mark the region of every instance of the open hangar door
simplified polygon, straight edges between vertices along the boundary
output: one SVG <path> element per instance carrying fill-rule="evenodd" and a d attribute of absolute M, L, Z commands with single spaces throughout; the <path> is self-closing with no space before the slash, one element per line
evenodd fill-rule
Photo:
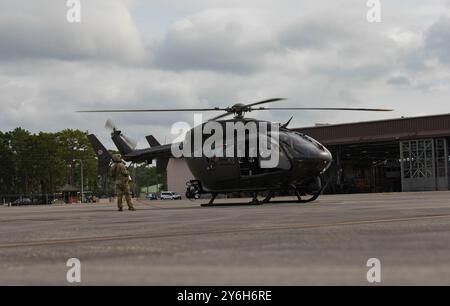
<path fill-rule="evenodd" d="M 388 142 L 368 143 L 328 146 L 329 150 L 332 152 L 334 161 L 332 166 L 325 175 L 324 180 L 328 181 L 327 193 L 356 193 L 379 192 L 402 192 L 401 177 L 400 150 L 398 141 Z"/>

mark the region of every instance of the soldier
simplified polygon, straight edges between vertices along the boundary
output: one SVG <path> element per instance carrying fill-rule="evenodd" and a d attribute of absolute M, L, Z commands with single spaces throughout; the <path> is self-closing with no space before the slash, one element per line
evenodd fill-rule
<path fill-rule="evenodd" d="M 126 167 L 124 162 L 123 162 L 120 154 L 115 154 L 111 157 L 114 163 L 111 170 L 112 175 L 115 180 L 117 196 L 118 196 L 117 205 L 118 203 L 118 210 L 121 211 L 123 210 L 122 201 L 122 197 L 125 196 L 129 210 L 134 211 L 135 209 L 132 204 L 131 199 L 129 188 L 129 184 L 130 178 L 129 173 Z"/>

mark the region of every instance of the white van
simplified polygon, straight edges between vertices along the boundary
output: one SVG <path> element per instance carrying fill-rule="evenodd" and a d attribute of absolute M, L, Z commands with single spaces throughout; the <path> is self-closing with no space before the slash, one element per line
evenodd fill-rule
<path fill-rule="evenodd" d="M 175 192 L 171 191 L 164 191 L 160 193 L 160 199 L 163 200 L 181 200 L 181 195 Z"/>

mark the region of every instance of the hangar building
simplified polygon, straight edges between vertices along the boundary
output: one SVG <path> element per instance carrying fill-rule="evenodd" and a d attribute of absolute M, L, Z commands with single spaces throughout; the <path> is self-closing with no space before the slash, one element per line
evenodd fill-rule
<path fill-rule="evenodd" d="M 332 152 L 334 161 L 324 178 L 329 184 L 325 193 L 389 192 L 416 191 L 450 190 L 450 114 L 426 116 L 332 125 L 320 125 L 312 127 L 298 128 L 293 129 L 311 136 L 326 146 Z M 168 189 L 178 192 L 183 195 L 185 191 L 185 182 L 193 178 L 185 162 L 181 159 L 171 159 L 167 169 L 167 177 Z"/>

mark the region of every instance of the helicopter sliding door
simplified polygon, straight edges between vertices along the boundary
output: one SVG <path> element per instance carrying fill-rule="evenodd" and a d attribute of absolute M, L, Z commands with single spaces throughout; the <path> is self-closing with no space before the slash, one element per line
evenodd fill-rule
<path fill-rule="evenodd" d="M 264 152 L 265 154 L 259 151 L 259 146 L 256 155 L 251 153 L 251 142 L 248 136 L 246 137 L 245 144 L 245 156 L 238 159 L 241 177 L 246 178 L 254 176 L 280 172 L 290 170 L 292 165 L 290 160 L 286 154 L 283 148 L 281 148 L 277 142 L 272 139 L 267 139 L 268 136 L 260 135 L 259 141 L 265 140 L 267 144 L 270 140 L 270 156 L 268 152 Z M 270 166 L 272 160 L 274 165 Z M 269 156 L 266 158 L 261 156 Z"/>

